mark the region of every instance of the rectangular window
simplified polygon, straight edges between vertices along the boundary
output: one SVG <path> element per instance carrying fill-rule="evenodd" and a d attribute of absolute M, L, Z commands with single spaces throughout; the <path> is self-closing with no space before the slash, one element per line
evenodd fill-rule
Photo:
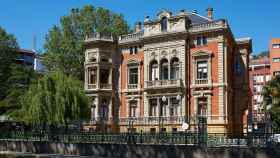
<path fill-rule="evenodd" d="M 280 58 L 273 58 L 272 61 L 275 62 L 280 62 Z"/>
<path fill-rule="evenodd" d="M 136 45 L 134 48 L 134 54 L 137 54 L 138 53 L 138 49 Z"/>
<path fill-rule="evenodd" d="M 130 47 L 130 54 L 133 54 L 133 47 Z"/>
<path fill-rule="evenodd" d="M 197 46 L 201 46 L 202 45 L 201 40 L 202 38 L 201 37 L 197 37 Z"/>
<path fill-rule="evenodd" d="M 137 102 L 132 102 L 131 104 L 130 102 L 129 111 L 129 117 L 136 117 L 136 116 Z"/>
<path fill-rule="evenodd" d="M 129 71 L 129 84 L 138 84 L 138 67 L 132 67 L 134 68 L 130 68 Z"/>
<path fill-rule="evenodd" d="M 197 37 L 197 42 L 196 40 L 197 44 L 196 42 L 197 46 L 200 46 L 207 45 L 207 37 L 203 36 L 201 37 Z"/>
<path fill-rule="evenodd" d="M 156 116 L 157 101 L 157 99 L 150 99 L 149 115 L 150 116 Z"/>
<path fill-rule="evenodd" d="M 207 38 L 205 37 L 202 38 L 203 42 L 203 45 L 206 45 L 207 43 Z"/>
<path fill-rule="evenodd" d="M 198 98 L 197 102 L 198 100 L 198 113 L 197 111 L 198 115 L 205 116 L 207 115 L 207 98 Z"/>
<path fill-rule="evenodd" d="M 171 98 L 171 103 L 170 112 L 170 116 L 177 116 L 178 115 L 178 111 L 179 101 L 175 98 Z"/>
<path fill-rule="evenodd" d="M 200 80 L 204 80 L 208 79 L 208 65 L 207 61 L 197 61 L 197 79 Z"/>
<path fill-rule="evenodd" d="M 270 81 L 271 80 L 271 76 L 270 75 L 266 75 L 266 81 Z"/>
<path fill-rule="evenodd" d="M 272 48 L 276 49 L 280 48 L 280 44 L 272 44 Z"/>
<path fill-rule="evenodd" d="M 96 68 L 90 68 L 88 69 L 89 77 L 88 75 L 89 79 L 88 77 L 88 83 L 91 84 L 96 84 L 96 80 L 97 76 L 96 72 Z"/>
<path fill-rule="evenodd" d="M 274 72 L 273 73 L 274 76 L 279 76 L 280 75 L 280 71 L 276 71 Z"/>
<path fill-rule="evenodd" d="M 109 82 L 109 70 L 107 69 L 100 69 L 100 83 L 103 84 L 108 84 Z"/>

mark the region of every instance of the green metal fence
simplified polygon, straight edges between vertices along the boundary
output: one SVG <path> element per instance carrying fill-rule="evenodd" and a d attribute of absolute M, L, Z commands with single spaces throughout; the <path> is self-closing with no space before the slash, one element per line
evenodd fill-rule
<path fill-rule="evenodd" d="M 75 143 L 101 143 L 124 144 L 166 144 L 189 145 L 201 145 L 210 147 L 227 146 L 256 146 L 260 147 L 273 146 L 278 146 L 279 142 L 275 140 L 273 134 L 266 133 L 255 135 L 250 135 L 239 137 L 234 137 L 229 134 L 224 134 L 210 133 L 201 135 L 198 133 L 134 133 L 91 133 L 87 132 L 73 133 L 68 133 L 40 132 L 29 132 L 13 131 L 8 132 L 0 132 L 0 141 L 35 141 L 52 142 Z"/>

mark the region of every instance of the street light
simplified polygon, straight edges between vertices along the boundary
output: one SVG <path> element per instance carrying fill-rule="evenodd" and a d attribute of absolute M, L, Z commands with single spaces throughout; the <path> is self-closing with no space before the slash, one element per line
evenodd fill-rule
<path fill-rule="evenodd" d="M 266 106 L 266 113 L 265 111 L 266 119 L 266 133 L 269 132 L 271 132 L 271 114 L 270 109 L 271 111 L 272 105 L 270 104 Z"/>
<path fill-rule="evenodd" d="M 163 118 L 162 120 L 163 110 L 164 102 L 168 101 L 167 100 L 166 96 L 162 96 L 161 101 L 162 99 L 162 103 L 160 105 L 159 122 L 159 131 L 160 133 L 163 129 Z"/>
<path fill-rule="evenodd" d="M 94 103 L 91 107 L 91 121 L 92 125 L 95 120 L 95 111 L 96 105 Z"/>

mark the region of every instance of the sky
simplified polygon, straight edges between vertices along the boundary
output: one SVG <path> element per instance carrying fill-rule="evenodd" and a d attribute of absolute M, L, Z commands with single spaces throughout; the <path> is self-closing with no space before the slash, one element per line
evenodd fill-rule
<path fill-rule="evenodd" d="M 173 12 L 173 14 L 178 13 L 181 9 L 185 9 L 188 11 L 197 10 L 199 14 L 206 16 L 206 8 L 210 7 L 214 7 L 214 19 L 227 19 L 229 23 L 235 38 L 251 37 L 253 41 L 253 52 L 258 53 L 262 51 L 268 50 L 268 44 L 270 39 L 280 37 L 280 0 L 1 0 L 0 4 L 1 8 L 0 15 L 0 26 L 4 28 L 6 31 L 15 35 L 21 48 L 28 49 L 32 49 L 33 47 L 32 41 L 34 34 L 36 37 L 36 49 L 43 51 L 43 47 L 46 35 L 51 27 L 58 24 L 61 16 L 68 15 L 72 8 L 80 8 L 85 5 L 90 4 L 96 7 L 103 7 L 111 10 L 114 12 L 123 14 L 131 27 L 131 29 L 136 21 L 143 21 L 145 16 L 155 17 L 157 12 L 163 9 L 167 9 Z"/>

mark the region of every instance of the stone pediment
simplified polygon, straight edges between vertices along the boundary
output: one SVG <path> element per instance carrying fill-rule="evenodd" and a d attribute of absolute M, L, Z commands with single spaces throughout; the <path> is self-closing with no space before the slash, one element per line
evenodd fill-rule
<path fill-rule="evenodd" d="M 212 53 L 208 51 L 204 50 L 200 50 L 198 51 L 197 51 L 193 53 L 192 54 L 193 57 L 197 57 L 204 56 L 210 57 Z"/>
<path fill-rule="evenodd" d="M 164 10 L 160 11 L 157 15 L 159 20 L 160 19 L 163 17 L 165 17 L 169 18 L 173 15 L 172 14 L 170 11 L 166 10 Z"/>

